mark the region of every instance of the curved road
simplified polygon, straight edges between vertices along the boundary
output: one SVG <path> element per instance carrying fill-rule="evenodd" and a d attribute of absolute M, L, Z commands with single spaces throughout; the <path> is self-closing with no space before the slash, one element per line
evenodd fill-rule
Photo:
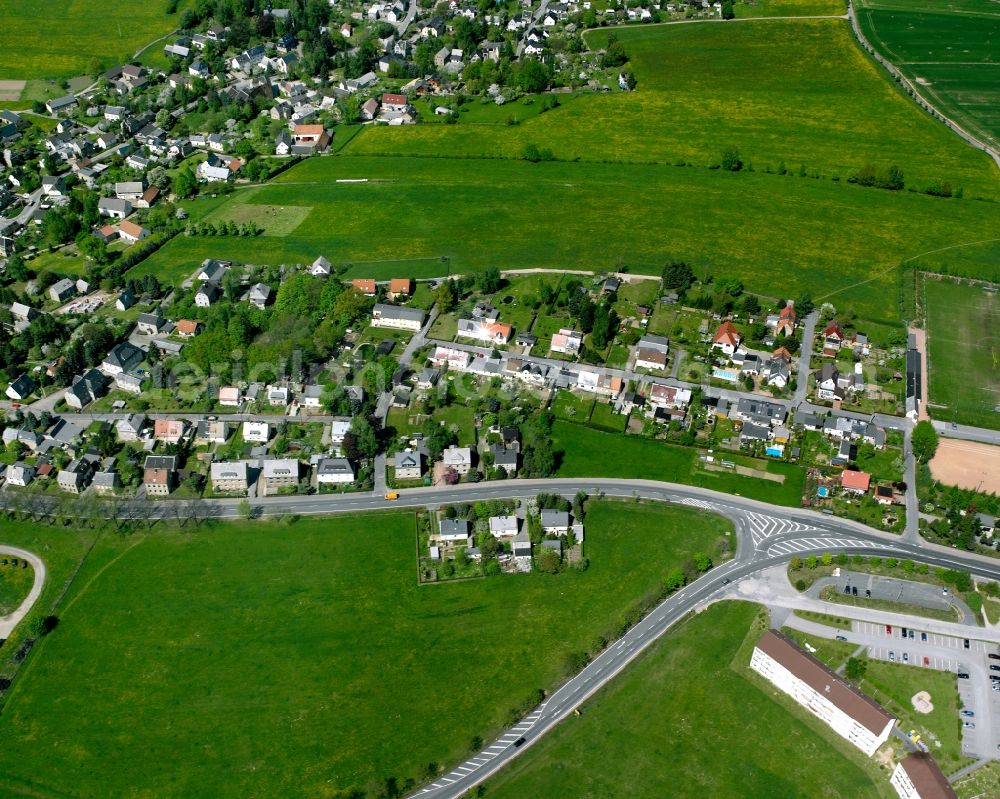
<path fill-rule="evenodd" d="M 593 497 L 639 498 L 672 503 L 721 514 L 733 521 L 736 536 L 735 557 L 673 594 L 546 699 L 538 708 L 487 745 L 484 749 L 417 793 L 430 799 L 457 799 L 485 780 L 538 740 L 614 677 L 679 620 L 721 596 L 730 583 L 785 561 L 795 553 L 845 552 L 918 559 L 935 566 L 965 570 L 983 578 L 1000 581 L 1000 560 L 877 531 L 859 523 L 803 509 L 786 508 L 706 489 L 651 480 L 593 478 L 577 479 L 515 480 L 404 490 L 397 501 L 389 502 L 376 493 L 275 497 L 252 500 L 254 515 L 299 514 L 307 515 L 439 506 L 443 504 L 554 493 L 571 496 L 582 490 Z M 241 518 L 240 499 L 216 499 L 188 503 L 169 500 L 133 502 L 126 507 L 139 518 L 182 518 L 188 512 L 218 519 Z"/>
<path fill-rule="evenodd" d="M 0 618 L 0 640 L 7 639 L 20 621 L 26 616 L 40 596 L 47 576 L 45 564 L 39 557 L 28 551 L 15 547 L 0 544 L 0 556 L 7 557 L 22 558 L 30 563 L 34 571 L 34 582 L 27 596 L 18 608 L 8 615 Z"/>

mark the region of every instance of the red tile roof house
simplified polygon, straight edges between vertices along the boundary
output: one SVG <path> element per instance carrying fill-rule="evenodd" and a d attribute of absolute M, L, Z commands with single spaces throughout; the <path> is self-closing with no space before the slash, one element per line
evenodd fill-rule
<path fill-rule="evenodd" d="M 840 349 L 846 338 L 843 330 L 837 320 L 833 320 L 823 329 L 824 348 L 823 350 L 824 354 L 834 354 Z"/>
<path fill-rule="evenodd" d="M 792 304 L 787 304 L 778 314 L 778 321 L 775 327 L 775 335 L 790 335 L 794 332 L 797 320 L 797 315 Z"/>
<path fill-rule="evenodd" d="M 376 292 L 376 283 L 374 279 L 354 279 L 351 283 L 353 288 L 368 296 L 375 296 Z"/>
<path fill-rule="evenodd" d="M 741 334 L 731 322 L 727 321 L 721 324 L 717 330 L 713 338 L 713 348 L 721 349 L 726 355 L 733 355 L 738 348 L 742 339 Z"/>
<path fill-rule="evenodd" d="M 391 112 L 403 112 L 410 106 L 405 95 L 390 93 L 386 93 L 382 95 L 381 104 L 383 110 Z"/>
<path fill-rule="evenodd" d="M 293 127 L 293 139 L 295 144 L 311 144 L 315 145 L 317 150 L 323 150 L 329 145 L 329 135 L 323 125 L 300 125 Z"/>
<path fill-rule="evenodd" d="M 401 296 L 408 297 L 412 294 L 412 281 L 409 279 L 391 279 L 389 285 L 387 295 L 390 300 L 394 300 Z"/>
<path fill-rule="evenodd" d="M 150 231 L 128 220 L 124 220 L 119 223 L 119 235 L 121 239 L 129 242 L 134 243 L 144 239 L 151 235 Z"/>
<path fill-rule="evenodd" d="M 863 495 L 868 492 L 870 485 L 870 474 L 864 472 L 851 470 L 845 470 L 841 475 L 841 481 L 842 489 L 846 492 L 850 492 L 859 495 Z"/>

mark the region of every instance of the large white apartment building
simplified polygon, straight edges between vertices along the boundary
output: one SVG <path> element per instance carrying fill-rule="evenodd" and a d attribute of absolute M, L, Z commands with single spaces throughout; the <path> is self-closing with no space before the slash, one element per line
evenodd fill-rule
<path fill-rule="evenodd" d="M 896 720 L 878 704 L 850 685 L 819 661 L 800 649 L 785 635 L 770 629 L 757 641 L 750 663 L 751 668 L 831 727 L 836 733 L 856 746 L 869 757 L 888 739 Z"/>
<path fill-rule="evenodd" d="M 957 795 L 932 757 L 928 753 L 920 752 L 908 756 L 897 765 L 889 781 L 901 799 L 957 799 Z"/>

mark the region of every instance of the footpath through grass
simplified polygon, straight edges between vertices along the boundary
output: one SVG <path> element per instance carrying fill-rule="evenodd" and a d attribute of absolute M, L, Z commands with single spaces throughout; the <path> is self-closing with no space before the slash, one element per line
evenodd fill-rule
<path fill-rule="evenodd" d="M 763 631 L 758 606 L 744 603 L 725 603 L 716 605 L 670 632 L 637 662 L 582 707 L 582 717 L 572 717 L 524 753 L 487 786 L 486 795 L 494 799 L 522 799 L 526 797 L 608 797 L 698 799 L 705 797 L 747 797 L 831 799 L 868 799 L 885 795 L 874 780 L 889 782 L 846 743 L 841 744 L 800 708 L 773 698 L 762 681 L 750 679 L 748 666 L 751 648 L 743 645 L 745 637 L 752 641 Z"/>
<path fill-rule="evenodd" d="M 510 721 L 510 711 L 563 679 L 568 654 L 588 650 L 598 636 L 615 629 L 631 606 L 657 588 L 668 569 L 699 551 L 710 552 L 729 526 L 723 519 L 693 510 L 598 501 L 586 517 L 588 571 L 501 577 L 452 585 L 417 586 L 414 517 L 406 513 L 208 526 L 181 532 L 103 536 L 60 610 L 61 625 L 38 645 L 6 698 L 0 722 L 0 794 L 173 797 L 329 796 L 354 786 L 364 790 L 388 777 L 421 779 L 427 763 L 449 764 L 465 755 L 475 735 L 487 737 Z"/>
<path fill-rule="evenodd" d="M 1000 405 L 1000 302 L 995 291 L 989 291 L 980 285 L 963 285 L 950 280 L 924 276 L 921 281 L 927 332 L 930 414 L 938 419 L 994 428 L 1000 426 L 1000 414 L 993 410 Z"/>
<path fill-rule="evenodd" d="M 804 469 L 796 465 L 770 461 L 766 463 L 769 473 L 784 475 L 784 483 L 727 472 L 706 471 L 701 467 L 697 450 L 654 440 L 594 430 L 577 424 L 557 420 L 553 427 L 553 437 L 556 449 L 561 452 L 558 477 L 614 477 L 659 480 L 703 487 L 723 492 L 752 497 L 761 501 L 793 507 L 800 506 L 805 475 Z"/>

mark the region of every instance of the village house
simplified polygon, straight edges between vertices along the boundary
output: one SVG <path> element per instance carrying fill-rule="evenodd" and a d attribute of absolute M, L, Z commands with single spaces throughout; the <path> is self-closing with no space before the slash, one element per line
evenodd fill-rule
<path fill-rule="evenodd" d="M 634 367 L 660 371 L 664 370 L 667 365 L 667 357 L 669 349 L 669 342 L 667 338 L 659 336 L 648 335 L 643 337 L 637 342 L 636 349 Z"/>
<path fill-rule="evenodd" d="M 778 314 L 768 316 L 765 322 L 767 328 L 773 331 L 774 336 L 788 336 L 793 334 L 797 323 L 797 316 L 793 304 L 790 300 L 781 310 Z"/>
<path fill-rule="evenodd" d="M 413 280 L 407 278 L 403 279 L 390 279 L 387 295 L 388 299 L 395 301 L 400 298 L 407 298 L 412 295 L 413 287 Z"/>
<path fill-rule="evenodd" d="M 208 308 L 221 297 L 221 291 L 219 287 L 216 283 L 208 282 L 204 282 L 199 288 L 195 296 L 195 305 L 200 308 Z"/>
<path fill-rule="evenodd" d="M 67 492 L 78 494 L 84 491 L 91 483 L 94 470 L 91 462 L 85 459 L 74 459 L 64 469 L 60 470 L 57 476 L 57 484 L 60 489 Z"/>
<path fill-rule="evenodd" d="M 289 388 L 282 386 L 272 386 L 267 386 L 266 394 L 268 404 L 272 406 L 279 406 L 283 407 L 288 405 L 290 399 Z"/>
<path fill-rule="evenodd" d="M 122 220 L 118 226 L 118 234 L 120 239 L 129 243 L 136 243 L 147 238 L 151 235 L 151 231 L 128 220 Z"/>
<path fill-rule="evenodd" d="M 98 211 L 101 216 L 120 220 L 125 219 L 132 211 L 132 205 L 128 200 L 109 197 L 104 197 L 99 200 L 98 207 Z"/>
<path fill-rule="evenodd" d="M 557 334 L 552 335 L 550 346 L 550 351 L 565 354 L 577 354 L 581 350 L 583 339 L 583 334 L 579 332 L 566 329 L 560 329 Z"/>
<path fill-rule="evenodd" d="M 377 292 L 377 287 L 374 279 L 352 279 L 351 284 L 353 289 L 369 297 L 374 297 Z"/>
<path fill-rule="evenodd" d="M 161 332 L 166 324 L 166 320 L 158 314 L 154 313 L 142 313 L 137 317 L 136 332 L 142 335 L 155 335 Z"/>
<path fill-rule="evenodd" d="M 508 515 L 503 516 L 494 516 L 489 518 L 489 530 L 492 535 L 499 539 L 512 538 L 517 535 L 519 528 L 519 521 L 516 516 Z"/>
<path fill-rule="evenodd" d="M 270 436 L 270 430 L 268 422 L 252 422 L 248 421 L 243 424 L 242 434 L 244 442 L 253 443 L 262 443 L 266 444 Z"/>
<path fill-rule="evenodd" d="M 268 459 L 263 462 L 262 473 L 262 483 L 265 495 L 272 495 L 284 490 L 298 485 L 299 477 L 299 462 L 294 459 Z"/>
<path fill-rule="evenodd" d="M 957 799 L 957 795 L 951 784 L 931 755 L 927 752 L 919 751 L 905 757 L 895 767 L 890 779 L 890 784 L 895 790 L 900 799 Z"/>
<path fill-rule="evenodd" d="M 229 436 L 229 431 L 228 424 L 224 421 L 219 421 L 199 420 L 195 426 L 194 444 L 198 445 L 209 444 L 224 444 L 227 440 Z"/>
<path fill-rule="evenodd" d="M 74 377 L 71 385 L 64 394 L 64 399 L 69 407 L 79 410 L 107 393 L 107 379 L 102 373 L 95 369 L 89 369 L 83 374 Z"/>
<path fill-rule="evenodd" d="M 6 481 L 8 485 L 20 487 L 25 487 L 31 483 L 35 478 L 36 472 L 35 466 L 18 461 L 8 468 L 6 474 Z"/>
<path fill-rule="evenodd" d="M 177 335 L 183 338 L 192 338 L 198 333 L 201 323 L 195 320 L 181 319 L 176 322 L 175 331 Z"/>
<path fill-rule="evenodd" d="M 372 326 L 377 327 L 391 328 L 415 331 L 419 331 L 423 324 L 425 314 L 423 310 L 416 308 L 403 307 L 379 303 L 373 307 L 372 316 Z"/>
<path fill-rule="evenodd" d="M 446 469 L 449 468 L 454 469 L 458 475 L 463 476 L 468 474 L 472 465 L 472 455 L 470 447 L 460 447 L 452 445 L 442 452 L 442 461 Z"/>
<path fill-rule="evenodd" d="M 721 350 L 726 355 L 731 356 L 736 352 L 739 347 L 742 340 L 742 336 L 735 326 L 731 322 L 727 321 L 720 325 L 713 337 L 712 348 Z"/>
<path fill-rule="evenodd" d="M 5 392 L 8 398 L 15 401 L 22 401 L 32 394 L 36 387 L 33 379 L 26 374 L 23 373 L 8 385 Z"/>
<path fill-rule="evenodd" d="M 332 457 L 320 459 L 316 472 L 318 485 L 345 485 L 353 483 L 355 479 L 354 469 L 346 458 Z"/>
<path fill-rule="evenodd" d="M 823 350 L 825 354 L 835 354 L 843 345 L 846 339 L 845 333 L 837 320 L 832 320 L 824 329 L 822 334 L 824 345 Z"/>
<path fill-rule="evenodd" d="M 156 419 L 154 422 L 154 438 L 158 441 L 169 444 L 178 444 L 187 431 L 187 422 L 184 420 Z"/>
<path fill-rule="evenodd" d="M 462 519 L 440 519 L 439 522 L 438 540 L 445 543 L 458 544 L 466 544 L 470 541 L 469 528 L 469 521 Z"/>
<path fill-rule="evenodd" d="M 508 324 L 501 323 L 495 320 L 480 318 L 471 318 L 467 319 L 458 319 L 457 336 L 468 338 L 485 343 L 495 345 L 503 345 L 507 344 L 512 334 L 512 327 Z"/>
<path fill-rule="evenodd" d="M 248 299 L 251 304 L 260 309 L 263 310 L 270 300 L 272 293 L 271 287 L 263 283 L 256 283 L 251 287 Z"/>
<path fill-rule="evenodd" d="M 58 281 L 49 288 L 49 294 L 51 299 L 55 302 L 62 303 L 71 298 L 77 294 L 76 286 L 74 281 L 65 278 Z"/>
<path fill-rule="evenodd" d="M 402 480 L 419 479 L 423 473 L 421 452 L 410 449 L 395 453 L 394 459 L 395 479 Z"/>
<path fill-rule="evenodd" d="M 435 366 L 439 367 L 446 366 L 450 369 L 458 371 L 464 371 L 468 366 L 471 356 L 467 351 L 445 346 L 437 345 L 430 359 L 431 363 Z"/>
<path fill-rule="evenodd" d="M 571 531 L 572 527 L 570 514 L 567 512 L 548 509 L 543 509 L 540 513 L 540 521 L 543 532 L 547 535 L 568 535 Z"/>
<path fill-rule="evenodd" d="M 112 377 L 125 372 L 129 372 L 144 361 L 145 354 L 142 350 L 126 341 L 115 345 L 104 358 L 100 367 L 101 371 Z"/>
<path fill-rule="evenodd" d="M 115 461 L 113 457 L 110 457 L 105 460 L 100 469 L 94 473 L 92 481 L 92 490 L 101 495 L 114 494 L 121 486 L 121 482 Z"/>
<path fill-rule="evenodd" d="M 318 256 L 309 269 L 309 273 L 314 276 L 327 277 L 331 274 L 331 264 L 324 256 Z"/>
<path fill-rule="evenodd" d="M 870 486 L 870 474 L 865 472 L 846 469 L 841 474 L 841 485 L 844 492 L 861 496 L 867 494 Z"/>
<path fill-rule="evenodd" d="M 119 441 L 125 443 L 133 442 L 138 440 L 147 423 L 147 417 L 141 413 L 135 413 L 116 421 L 116 428 L 117 436 Z"/>
<path fill-rule="evenodd" d="M 219 404 L 228 407 L 239 407 L 242 403 L 240 392 L 238 388 L 234 386 L 227 386 L 219 388 Z"/>
<path fill-rule="evenodd" d="M 210 467 L 210 482 L 213 493 L 246 493 L 249 487 L 248 472 L 248 464 L 244 461 L 223 461 L 221 462 L 213 462 Z"/>
<path fill-rule="evenodd" d="M 152 497 L 169 495 L 176 486 L 177 480 L 177 457 L 173 455 L 151 455 L 146 457 L 144 464 L 143 479 L 143 485 L 146 495 Z"/>

